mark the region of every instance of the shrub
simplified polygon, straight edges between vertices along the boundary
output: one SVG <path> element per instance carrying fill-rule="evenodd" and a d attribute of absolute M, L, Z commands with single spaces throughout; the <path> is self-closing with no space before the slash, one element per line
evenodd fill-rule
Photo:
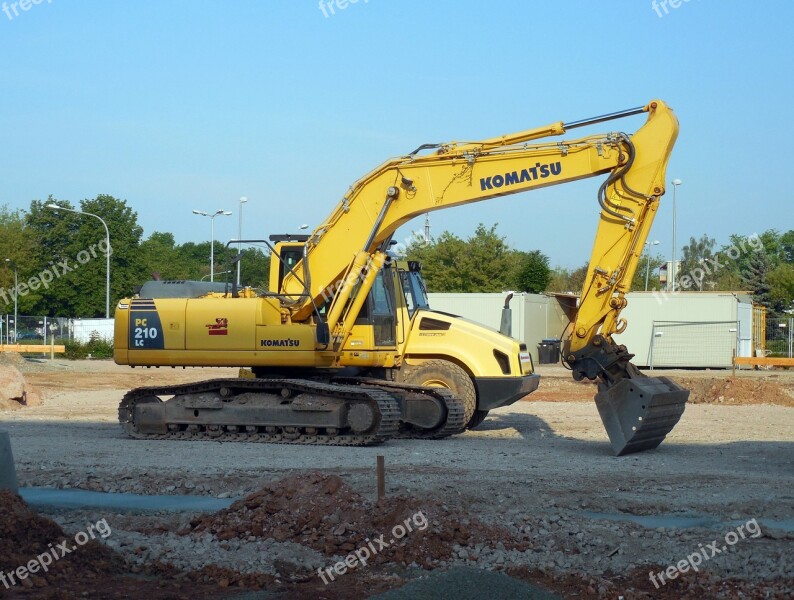
<path fill-rule="evenodd" d="M 85 343 L 74 341 L 65 341 L 65 358 L 72 360 L 86 359 L 90 353 L 91 358 L 102 359 L 113 358 L 113 343 L 100 339 L 96 339 Z"/>

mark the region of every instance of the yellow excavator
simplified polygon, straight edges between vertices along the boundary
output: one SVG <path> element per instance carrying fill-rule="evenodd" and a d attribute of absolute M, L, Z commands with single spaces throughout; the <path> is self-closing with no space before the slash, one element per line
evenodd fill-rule
<path fill-rule="evenodd" d="M 124 395 L 119 408 L 119 422 L 133 438 L 208 439 L 310 444 L 353 445 L 377 444 L 393 437 L 444 438 L 480 424 L 490 410 L 513 403 L 536 389 L 539 382 L 526 346 L 513 338 L 457 316 L 430 310 L 419 263 L 400 260 L 390 250 L 396 230 L 415 217 L 433 211 L 605 174 L 599 189 L 600 220 L 579 305 L 563 343 L 563 360 L 576 380 L 598 380 L 597 407 L 616 455 L 656 448 L 681 418 L 689 392 L 665 377 L 646 377 L 630 361 L 633 355 L 611 338 L 627 327 L 620 314 L 660 200 L 665 191 L 665 169 L 678 133 L 678 121 L 666 103 L 656 99 L 645 106 L 569 123 L 560 123 L 480 141 L 422 145 L 406 156 L 389 160 L 353 184 L 328 218 L 309 235 L 276 235 L 267 240 L 241 240 L 267 244 L 272 251 L 269 292 L 231 286 L 205 294 L 191 281 L 119 301 L 115 315 L 115 362 L 133 366 L 229 366 L 249 368 L 253 376 L 211 380 L 193 384 L 137 388 Z M 648 119 L 634 134 L 610 133 L 567 141 L 558 138 L 572 129 L 645 113 Z"/>

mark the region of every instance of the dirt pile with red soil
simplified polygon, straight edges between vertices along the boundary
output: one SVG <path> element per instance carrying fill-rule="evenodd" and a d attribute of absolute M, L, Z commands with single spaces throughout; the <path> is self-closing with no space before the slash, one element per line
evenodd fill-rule
<path fill-rule="evenodd" d="M 17 588 L 40 588 L 56 585 L 76 579 L 97 579 L 102 576 L 117 573 L 123 569 L 123 562 L 114 552 L 95 540 L 90 540 L 83 545 L 78 545 L 73 536 L 69 536 L 54 522 L 37 514 L 17 495 L 8 491 L 0 491 L 0 570 L 10 585 L 15 580 Z M 32 560 L 42 565 L 50 561 L 46 571 L 40 566 L 33 568 L 37 571 L 20 580 L 15 573 L 13 581 L 8 577 L 20 567 L 27 567 Z M 63 541 L 69 552 L 64 555 Z M 0 585 L 0 590 L 6 589 L 4 585 Z M 53 553 L 59 557 L 55 560 Z"/>
<path fill-rule="evenodd" d="M 275 482 L 233 504 L 230 508 L 196 520 L 181 534 L 209 532 L 224 540 L 253 536 L 303 544 L 329 556 L 348 554 L 362 548 L 375 548 L 378 553 L 368 560 L 375 563 L 396 562 L 400 564 L 415 563 L 429 569 L 436 561 L 450 559 L 455 544 L 473 549 L 478 545 L 493 547 L 500 541 L 507 549 L 526 549 L 525 543 L 515 539 L 507 530 L 485 524 L 457 509 L 433 500 L 402 496 L 389 497 L 379 502 L 369 501 L 350 489 L 338 476 L 312 472 Z M 377 540 L 385 542 L 384 548 Z"/>
<path fill-rule="evenodd" d="M 751 405 L 758 404 L 767 404 L 794 407 L 794 395 L 790 392 L 791 388 L 769 378 L 751 377 L 681 377 L 673 374 L 670 378 L 680 385 L 691 390 L 689 402 L 695 404 Z M 591 400 L 597 392 L 596 382 L 587 381 L 579 382 L 568 379 L 548 377 L 542 380 L 538 390 L 524 398 L 529 401 L 564 402 Z M 665 375 L 662 370 L 649 375 Z"/>
<path fill-rule="evenodd" d="M 735 405 L 770 404 L 794 407 L 794 397 L 777 383 L 753 378 L 676 378 L 677 382 L 690 390 L 689 402 L 695 404 L 701 403 Z"/>

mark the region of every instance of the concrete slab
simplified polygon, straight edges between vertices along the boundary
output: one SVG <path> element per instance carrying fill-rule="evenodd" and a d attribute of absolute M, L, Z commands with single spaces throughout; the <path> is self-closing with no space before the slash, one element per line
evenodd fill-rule
<path fill-rule="evenodd" d="M 0 489 L 10 490 L 16 493 L 18 490 L 14 459 L 11 447 L 10 438 L 8 432 L 4 430 L 0 430 Z"/>

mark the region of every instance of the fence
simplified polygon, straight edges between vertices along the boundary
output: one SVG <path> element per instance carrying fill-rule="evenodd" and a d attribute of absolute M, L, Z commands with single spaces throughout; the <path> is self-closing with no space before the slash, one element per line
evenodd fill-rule
<path fill-rule="evenodd" d="M 113 335 L 113 319 L 73 319 L 62 317 L 30 316 L 19 315 L 15 324 L 13 314 L 0 315 L 0 343 L 7 344 L 49 344 L 50 338 L 54 337 L 56 343 L 74 340 L 85 343 L 94 337 L 112 341 Z"/>
<path fill-rule="evenodd" d="M 739 321 L 694 322 L 670 321 L 653 321 L 649 358 L 649 365 L 651 369 L 655 367 L 692 367 L 731 368 L 739 337 Z"/>
<path fill-rule="evenodd" d="M 766 318 L 765 345 L 760 351 L 763 356 L 787 358 L 794 358 L 794 318 Z"/>

